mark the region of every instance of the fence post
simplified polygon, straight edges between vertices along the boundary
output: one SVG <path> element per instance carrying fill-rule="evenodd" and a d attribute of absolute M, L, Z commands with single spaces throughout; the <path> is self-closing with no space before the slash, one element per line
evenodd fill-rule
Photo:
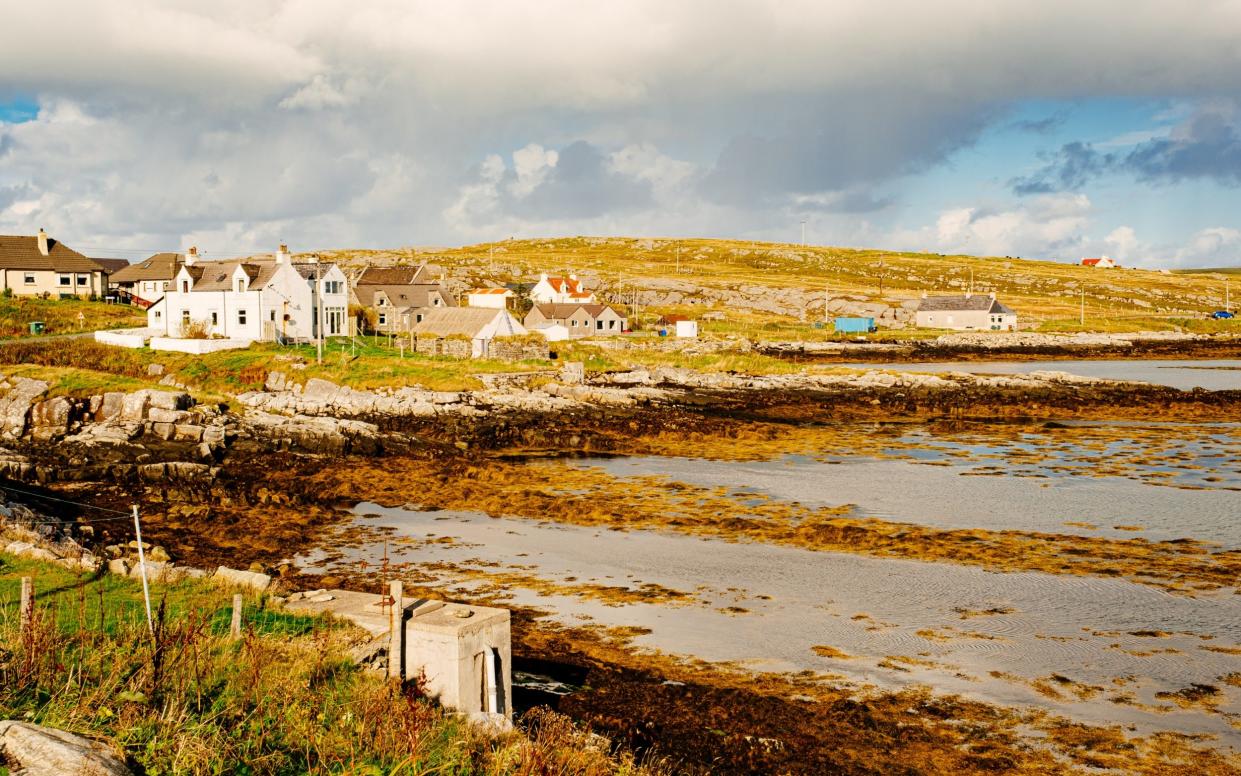
<path fill-rule="evenodd" d="M 239 639 L 241 635 L 242 611 L 243 605 L 243 598 L 242 594 L 234 594 L 232 605 L 232 612 L 230 632 L 231 638 L 235 640 Z"/>
<path fill-rule="evenodd" d="M 21 627 L 24 631 L 30 627 L 33 613 L 33 586 L 31 577 L 21 577 L 20 608 L 20 623 Z"/>
<path fill-rule="evenodd" d="M 392 602 L 390 613 L 390 639 L 388 651 L 388 677 L 393 678 L 404 679 L 404 655 L 403 642 L 404 628 L 403 605 L 403 584 L 400 580 L 390 581 L 390 595 Z"/>

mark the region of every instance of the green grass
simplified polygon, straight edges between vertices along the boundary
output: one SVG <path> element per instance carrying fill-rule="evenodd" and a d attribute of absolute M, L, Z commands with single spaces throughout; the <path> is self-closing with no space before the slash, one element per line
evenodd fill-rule
<path fill-rule="evenodd" d="M 45 333 L 49 335 L 93 331 L 97 329 L 143 326 L 147 323 L 145 312 L 135 307 L 74 299 L 66 300 L 14 296 L 8 297 L 0 296 L 0 338 L 30 337 L 29 324 L 34 321 L 42 321 L 46 323 Z"/>
<path fill-rule="evenodd" d="M 266 608 L 261 597 L 249 596 L 243 638 L 235 641 L 225 636 L 230 593 L 203 582 L 153 586 L 157 623 L 155 637 L 148 631 L 137 581 L 107 576 L 100 578 L 0 553 L 0 719 L 21 719 L 85 735 L 102 742 L 124 756 L 135 771 L 147 774 L 536 774 L 638 774 L 654 772 L 621 755 L 613 757 L 591 746 L 587 733 L 553 712 L 533 712 L 523 719 L 523 731 L 489 738 L 419 695 L 416 685 L 404 687 L 355 666 L 346 651 L 360 636 L 352 627 Z M 34 577 L 37 607 L 31 625 L 21 625 L 15 608 L 20 577 Z M 95 618 L 96 601 L 105 615 Z"/>

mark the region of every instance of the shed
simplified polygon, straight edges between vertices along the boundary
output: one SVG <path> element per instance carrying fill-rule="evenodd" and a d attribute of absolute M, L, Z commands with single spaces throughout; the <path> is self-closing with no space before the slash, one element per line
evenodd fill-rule
<path fill-rule="evenodd" d="M 691 320 L 679 320 L 675 322 L 675 335 L 679 338 L 696 338 L 698 335 L 698 326 L 697 321 Z"/>
<path fill-rule="evenodd" d="M 837 317 L 834 321 L 834 328 L 836 333 L 868 333 L 876 331 L 875 320 L 873 317 Z"/>

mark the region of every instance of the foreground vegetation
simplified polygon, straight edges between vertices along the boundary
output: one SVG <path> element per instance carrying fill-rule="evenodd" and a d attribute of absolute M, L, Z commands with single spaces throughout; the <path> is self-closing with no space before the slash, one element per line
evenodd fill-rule
<path fill-rule="evenodd" d="M 197 582 L 154 587 L 157 609 L 154 638 L 147 630 L 139 585 L 129 580 L 76 574 L 57 567 L 0 554 L 0 719 L 20 719 L 71 731 L 104 741 L 145 774 L 197 773 L 590 774 L 651 772 L 627 758 L 612 758 L 564 718 L 548 712 L 527 714 L 525 731 L 490 737 L 418 695 L 416 688 L 398 686 L 353 665 L 346 652 L 357 637 L 350 627 L 266 609 L 261 599 L 248 606 L 243 639 L 227 639 L 227 593 Z M 34 576 L 38 603 L 32 624 L 23 629 L 16 614 L 19 577 Z"/>
<path fill-rule="evenodd" d="M 137 307 L 76 299 L 68 300 L 13 296 L 0 296 L 0 338 L 25 337 L 30 336 L 30 323 L 38 321 L 45 323 L 45 334 L 64 334 L 93 331 L 97 329 L 142 326 L 146 323 L 145 313 Z"/>

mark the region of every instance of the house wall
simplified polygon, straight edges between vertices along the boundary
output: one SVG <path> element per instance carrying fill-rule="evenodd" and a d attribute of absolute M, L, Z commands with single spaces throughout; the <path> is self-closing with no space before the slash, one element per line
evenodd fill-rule
<path fill-rule="evenodd" d="M 498 337 L 490 341 L 489 357 L 507 361 L 518 361 L 530 359 L 549 359 L 550 350 L 547 339 L 543 338 L 511 337 Z"/>
<path fill-rule="evenodd" d="M 967 311 L 917 311 L 915 315 L 916 326 L 922 328 L 937 328 L 957 330 L 992 330 L 993 326 L 1000 327 L 1005 325 L 992 322 L 992 315 L 987 310 L 971 310 Z M 1010 316 L 1012 328 L 1016 327 L 1016 316 Z"/>
<path fill-rule="evenodd" d="M 322 275 L 322 288 L 325 289 L 322 300 L 323 316 L 327 326 L 325 333 L 328 337 L 349 335 L 348 315 L 349 293 L 348 279 L 337 265 L 331 265 Z M 314 278 L 303 279 L 311 294 L 311 337 L 318 338 L 318 308 L 316 282 Z M 339 291 L 332 293 L 326 291 L 335 282 Z"/>
<path fill-rule="evenodd" d="M 471 358 L 474 354 L 474 344 L 472 340 L 461 338 L 444 338 L 426 335 L 415 336 L 414 347 L 415 352 L 436 356 L 446 356 L 458 358 Z"/>
<path fill-rule="evenodd" d="M 4 269 L 3 274 L 3 289 L 11 289 L 12 294 L 22 296 L 32 296 L 41 295 L 45 293 L 54 298 L 62 294 L 68 294 L 78 296 L 103 296 L 106 291 L 106 281 L 104 273 L 100 271 L 63 273 L 50 270 L 32 270 Z M 62 276 L 69 277 L 69 286 L 61 285 L 60 280 Z M 34 283 L 25 283 L 27 274 L 33 277 Z M 85 283 L 78 283 L 84 277 Z"/>
<path fill-rule="evenodd" d="M 467 301 L 468 306 L 473 307 L 500 309 L 505 309 L 507 306 L 508 295 L 500 294 L 468 294 Z"/>
<path fill-rule="evenodd" d="M 158 329 L 167 336 L 177 338 L 182 336 L 182 324 L 187 313 L 190 321 L 207 323 L 208 335 L 243 340 L 269 340 L 278 332 L 292 338 L 313 339 L 313 306 L 310 286 L 293 267 L 285 265 L 263 289 L 238 293 L 234 290 L 181 292 L 181 280 L 188 277 L 188 273 L 178 273 L 161 304 L 148 310 L 148 327 Z M 340 294 L 341 298 L 347 300 L 347 294 Z M 246 314 L 242 323 L 242 310 Z"/>

